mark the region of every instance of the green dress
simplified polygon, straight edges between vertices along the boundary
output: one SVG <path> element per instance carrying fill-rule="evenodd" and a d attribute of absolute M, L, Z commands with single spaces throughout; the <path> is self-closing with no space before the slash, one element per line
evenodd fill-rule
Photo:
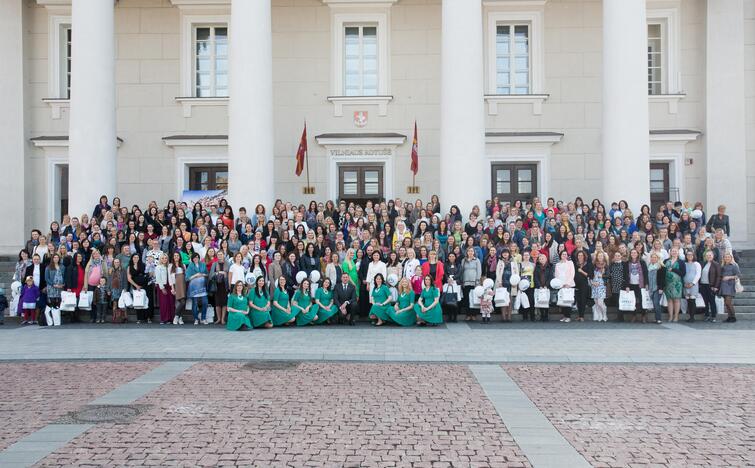
<path fill-rule="evenodd" d="M 293 303 L 300 307 L 305 308 L 312 304 L 312 300 L 310 294 L 304 294 L 300 291 L 296 291 L 292 300 L 292 313 L 296 313 L 296 322 L 297 326 L 306 326 L 313 322 L 316 314 L 314 307 L 310 308 L 309 312 L 305 313 L 298 309 L 293 307 Z"/>
<path fill-rule="evenodd" d="M 415 296 L 414 292 L 410 290 L 408 293 L 399 294 L 397 304 L 399 309 L 405 309 L 411 305 L 412 307 L 407 310 L 400 312 L 396 312 L 395 308 L 392 308 L 388 311 L 389 319 L 394 322 L 402 326 L 411 326 L 415 324 L 416 320 L 416 314 L 414 308 L 415 300 L 414 302 Z"/>
<path fill-rule="evenodd" d="M 322 308 L 316 304 L 313 305 L 313 309 L 318 318 L 315 323 L 320 324 L 324 323 L 339 311 L 333 302 L 333 292 L 324 288 L 318 288 L 314 298 L 328 308 Z"/>
<path fill-rule="evenodd" d="M 229 309 L 228 314 L 227 329 L 233 331 L 241 329 L 244 325 L 250 328 L 252 327 L 248 315 L 238 312 L 230 311 Z M 246 297 L 237 295 L 235 293 L 228 296 L 227 302 L 227 306 L 234 309 L 248 311 L 248 305 Z"/>
<path fill-rule="evenodd" d="M 291 313 L 287 313 L 275 306 L 271 306 L 271 314 L 273 325 L 278 326 L 288 323 L 291 319 L 295 317 L 295 313 L 292 309 Z M 289 297 L 286 291 L 279 288 L 276 288 L 274 293 L 273 300 L 283 307 L 287 307 L 289 303 Z"/>
<path fill-rule="evenodd" d="M 373 299 L 373 304 L 370 310 L 370 315 L 373 315 L 379 319 L 384 321 L 389 319 L 389 311 L 393 309 L 392 305 L 388 304 L 386 305 L 378 305 L 379 303 L 383 303 L 391 297 L 390 289 L 385 284 L 381 284 L 381 286 L 373 289 L 371 295 Z"/>
<path fill-rule="evenodd" d="M 667 299 L 679 299 L 682 297 L 683 283 L 683 279 L 676 273 L 672 271 L 672 268 L 677 267 L 679 260 L 672 264 L 671 260 L 666 260 L 666 285 L 664 289 L 664 293 Z"/>
<path fill-rule="evenodd" d="M 359 298 L 360 290 L 358 276 L 358 270 L 353 260 L 349 259 L 345 259 L 341 266 L 342 268 L 342 272 L 348 274 L 351 281 L 355 286 L 357 299 Z"/>
<path fill-rule="evenodd" d="M 255 289 L 253 289 L 248 293 L 247 300 L 257 307 L 267 307 L 265 311 L 260 311 L 249 307 L 252 325 L 256 328 L 264 326 L 267 323 L 272 322 L 268 297 L 266 295 L 258 296 Z"/>
<path fill-rule="evenodd" d="M 439 324 L 443 322 L 442 310 L 440 304 L 436 303 L 434 307 L 423 313 L 421 310 L 419 302 L 414 306 L 418 319 L 431 324 Z M 435 299 L 439 297 L 439 290 L 433 285 L 430 289 L 423 288 L 420 297 L 425 305 L 426 306 L 432 303 Z"/>

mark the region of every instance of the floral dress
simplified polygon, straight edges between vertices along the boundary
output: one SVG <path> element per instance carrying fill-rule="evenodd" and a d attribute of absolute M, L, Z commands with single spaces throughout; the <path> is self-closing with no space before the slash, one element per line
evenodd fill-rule
<path fill-rule="evenodd" d="M 682 297 L 683 285 L 683 280 L 681 276 L 672 270 L 678 268 L 679 260 L 672 262 L 670 259 L 666 261 L 666 286 L 664 290 L 667 299 L 671 300 L 674 299 L 679 299 Z"/>
<path fill-rule="evenodd" d="M 591 290 L 593 299 L 606 299 L 606 286 L 605 281 L 603 275 L 604 273 L 597 269 L 594 271 L 594 276 L 591 282 Z"/>

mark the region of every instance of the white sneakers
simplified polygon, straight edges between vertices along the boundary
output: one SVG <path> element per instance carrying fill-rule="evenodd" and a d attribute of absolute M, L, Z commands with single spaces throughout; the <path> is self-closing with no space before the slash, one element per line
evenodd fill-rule
<path fill-rule="evenodd" d="M 194 320 L 194 324 L 195 326 L 199 324 L 199 320 Z"/>
<path fill-rule="evenodd" d="M 208 325 L 210 323 L 206 320 L 202 320 L 202 324 L 204 325 Z"/>
<path fill-rule="evenodd" d="M 179 316 L 175 316 L 172 323 L 174 324 L 172 325 L 178 325 Z"/>
<path fill-rule="evenodd" d="M 179 316 L 178 320 L 178 324 L 180 325 L 184 325 L 184 322 L 181 316 L 180 318 Z"/>

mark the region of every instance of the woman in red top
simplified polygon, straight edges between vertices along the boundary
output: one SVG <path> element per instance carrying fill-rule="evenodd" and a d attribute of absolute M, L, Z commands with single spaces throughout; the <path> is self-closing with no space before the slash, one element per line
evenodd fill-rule
<path fill-rule="evenodd" d="M 422 265 L 422 276 L 424 277 L 429 275 L 433 280 L 434 285 L 439 289 L 442 287 L 444 275 L 444 267 L 443 263 L 438 261 L 437 251 L 431 250 L 428 255 L 428 261 Z"/>

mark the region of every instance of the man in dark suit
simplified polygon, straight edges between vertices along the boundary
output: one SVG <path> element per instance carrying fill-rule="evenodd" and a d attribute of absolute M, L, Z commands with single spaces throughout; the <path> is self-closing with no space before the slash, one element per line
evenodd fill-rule
<path fill-rule="evenodd" d="M 335 286 L 333 299 L 335 304 L 339 310 L 339 322 L 344 319 L 348 320 L 349 325 L 354 325 L 356 316 L 358 312 L 358 307 L 356 295 L 356 288 L 350 281 L 349 276 L 346 272 L 341 275 L 341 281 Z"/>

